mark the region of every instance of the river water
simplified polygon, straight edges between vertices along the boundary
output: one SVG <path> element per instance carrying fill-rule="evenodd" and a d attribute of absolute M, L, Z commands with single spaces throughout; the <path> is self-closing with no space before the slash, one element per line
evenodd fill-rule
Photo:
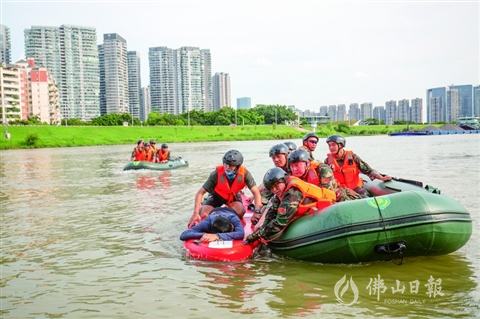
<path fill-rule="evenodd" d="M 449 317 L 480 317 L 480 217 L 480 135 L 439 136 L 391 137 L 385 136 L 347 138 L 347 149 L 352 149 L 373 167 L 392 176 L 418 180 L 440 188 L 443 194 L 453 198 L 466 207 L 473 217 L 473 234 L 468 243 L 458 251 L 446 256 L 407 258 L 400 267 L 391 261 L 350 265 L 328 265 L 286 260 L 261 251 L 252 259 L 242 263 L 219 263 L 195 261 L 185 257 L 182 243 L 178 239 L 192 213 L 194 195 L 228 149 L 239 149 L 245 157 L 245 164 L 259 184 L 267 169 L 273 167 L 267 150 L 280 141 L 257 141 L 169 144 L 173 156 L 180 156 L 189 161 L 190 167 L 169 171 L 123 171 L 133 146 L 82 147 L 70 148 L 0 151 L 1 205 L 1 318 L 175 318 L 297 318 L 333 318 L 385 316 L 402 318 Z M 337 299 L 334 286 L 344 278 L 349 284 L 342 298 Z M 328 150 L 322 139 L 314 155 L 322 160 Z M 358 289 L 357 300 L 354 293 L 353 286 Z"/>

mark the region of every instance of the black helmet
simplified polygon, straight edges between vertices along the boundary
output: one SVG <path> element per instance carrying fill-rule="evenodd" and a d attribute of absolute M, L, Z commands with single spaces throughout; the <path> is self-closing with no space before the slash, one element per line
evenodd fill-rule
<path fill-rule="evenodd" d="M 164 143 L 161 145 L 161 148 L 168 148 L 168 145 Z"/>
<path fill-rule="evenodd" d="M 286 156 L 289 152 L 289 149 L 287 145 L 285 144 L 277 144 L 270 148 L 269 152 L 269 156 L 272 157 L 273 155 L 282 154 L 286 154 Z"/>
<path fill-rule="evenodd" d="M 276 167 L 269 170 L 268 170 L 263 179 L 263 184 L 266 189 L 270 190 L 277 182 L 281 181 L 286 182 L 286 179 L 288 175 L 284 170 L 278 167 Z"/>
<path fill-rule="evenodd" d="M 144 146 L 149 146 L 151 145 L 147 142 L 144 142 Z"/>
<path fill-rule="evenodd" d="M 156 144 L 156 141 L 153 139 L 151 139 L 150 142 L 150 144 Z"/>
<path fill-rule="evenodd" d="M 294 163 L 301 162 L 306 162 L 310 160 L 312 160 L 308 151 L 302 148 L 300 148 L 290 153 L 288 157 L 288 164 L 290 165 Z"/>
<path fill-rule="evenodd" d="M 346 146 L 346 142 L 345 138 L 341 135 L 331 135 L 326 139 L 326 143 L 332 142 L 332 141 L 338 144 L 342 144 L 344 148 Z"/>
<path fill-rule="evenodd" d="M 143 139 L 141 139 L 137 141 L 137 145 L 141 145 L 139 144 L 143 143 Z"/>
<path fill-rule="evenodd" d="M 290 141 L 284 142 L 285 145 L 287 145 L 290 151 L 290 152 L 297 149 L 297 148 L 296 144 Z"/>
<path fill-rule="evenodd" d="M 303 143 L 308 139 L 311 137 L 315 137 L 317 140 L 318 142 L 319 138 L 315 133 L 309 133 L 305 135 L 302 139 L 302 143 Z"/>
<path fill-rule="evenodd" d="M 241 165 L 243 162 L 243 156 L 239 151 L 235 150 L 229 150 L 223 157 L 223 163 L 225 164 L 237 166 Z"/>

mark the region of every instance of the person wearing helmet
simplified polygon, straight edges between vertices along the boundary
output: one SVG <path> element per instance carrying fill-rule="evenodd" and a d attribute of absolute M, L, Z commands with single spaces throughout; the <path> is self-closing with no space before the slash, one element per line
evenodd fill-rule
<path fill-rule="evenodd" d="M 136 148 L 135 146 L 131 155 L 131 160 L 134 161 L 144 161 L 145 159 L 145 154 L 144 141 L 145 140 L 141 139 L 137 141 L 137 145 Z"/>
<path fill-rule="evenodd" d="M 148 142 L 144 142 L 145 156 L 145 157 L 144 161 L 150 162 L 154 162 L 155 158 L 155 153 L 154 155 L 152 148 L 151 150 L 150 143 Z"/>
<path fill-rule="evenodd" d="M 335 177 L 341 187 L 351 189 L 364 198 L 369 197 L 369 192 L 362 186 L 364 185 L 363 181 L 360 177 L 360 173 L 367 175 L 371 180 L 378 179 L 384 181 L 388 181 L 392 179 L 391 176 L 381 174 L 372 168 L 357 155 L 350 150 L 345 150 L 346 140 L 342 135 L 331 135 L 326 140 L 330 152 L 324 162 L 326 164 L 330 165 L 333 171 Z"/>
<path fill-rule="evenodd" d="M 223 165 L 217 166 L 215 170 L 211 172 L 207 180 L 195 195 L 194 210 L 192 216 L 189 221 L 188 226 L 189 228 L 198 224 L 202 219 L 206 218 L 213 209 L 225 205 L 233 209 L 241 219 L 245 212 L 240 193 L 247 185 L 254 197 L 255 212 L 259 212 L 261 207 L 261 196 L 255 181 L 253 177 L 243 164 L 243 155 L 237 150 L 229 150 L 222 158 Z M 203 197 L 208 192 L 207 200 L 202 204 Z"/>
<path fill-rule="evenodd" d="M 313 184 L 322 188 L 328 189 L 336 193 L 336 202 L 349 200 L 360 199 L 361 197 L 353 191 L 349 191 L 346 189 L 340 189 L 332 171 L 329 165 L 311 160 L 310 155 L 305 149 L 300 148 L 292 152 L 288 157 L 288 164 L 292 173 L 292 175 L 301 179 L 306 182 Z"/>
<path fill-rule="evenodd" d="M 272 204 L 265 213 L 265 220 L 262 225 L 246 238 L 246 244 L 253 242 L 261 238 L 265 243 L 278 237 L 291 222 L 297 218 L 309 213 L 323 209 L 333 204 L 336 197 L 335 193 L 327 189 L 323 189 L 312 184 L 303 181 L 297 177 L 292 176 L 279 167 L 275 167 L 267 171 L 263 180 L 263 185 L 275 195 L 271 200 Z"/>
<path fill-rule="evenodd" d="M 291 152 L 297 149 L 297 147 L 295 143 L 291 141 L 288 141 L 283 143 L 289 147 L 289 152 Z"/>
<path fill-rule="evenodd" d="M 170 152 L 168 149 L 168 145 L 164 143 L 160 146 L 162 147 L 157 151 L 156 158 L 157 162 L 160 163 L 165 163 L 169 161 L 170 159 Z"/>
<path fill-rule="evenodd" d="M 287 157 L 290 151 L 288 145 L 281 143 L 283 144 L 277 144 L 271 147 L 269 151 L 269 155 L 272 160 L 275 167 L 279 167 L 288 173 L 290 172 L 287 161 Z M 263 204 L 262 210 L 258 213 L 254 213 L 251 219 L 252 224 L 256 225 L 261 218 L 264 212 L 264 209 L 274 194 L 264 187 L 264 185 L 260 185 L 259 189 L 262 199 L 262 206 Z"/>
<path fill-rule="evenodd" d="M 307 133 L 302 139 L 302 143 L 303 145 L 299 147 L 308 151 L 312 160 L 314 159 L 313 153 L 315 150 L 317 146 L 318 140 L 319 142 L 319 137 L 314 133 Z"/>
<path fill-rule="evenodd" d="M 158 151 L 156 147 L 156 143 L 155 139 L 151 139 L 149 143 L 150 143 L 150 147 L 155 155 L 155 163 L 156 161 L 156 157 L 157 151 Z"/>

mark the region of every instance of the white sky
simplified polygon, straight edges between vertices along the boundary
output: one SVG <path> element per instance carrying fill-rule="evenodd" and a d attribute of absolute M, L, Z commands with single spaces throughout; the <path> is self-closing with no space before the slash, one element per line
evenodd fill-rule
<path fill-rule="evenodd" d="M 179 0 L 158 1 L 37 1 L 1 0 L 1 23 L 10 28 L 12 40 L 12 61 L 16 62 L 24 56 L 24 31 L 33 25 L 46 26 L 75 25 L 96 27 L 98 44 L 102 43 L 104 33 L 117 33 L 126 39 L 128 50 L 140 52 L 142 67 L 142 86 L 148 86 L 148 47 L 165 46 L 176 49 L 187 45 L 210 50 L 212 55 L 212 73 L 225 72 L 230 74 L 232 91 L 232 106 L 236 107 L 236 97 L 251 97 L 253 106 L 257 104 L 295 105 L 298 109 L 318 111 L 320 106 L 329 105 L 372 102 L 374 106 L 385 105 L 385 101 L 418 98 L 425 100 L 426 89 L 450 85 L 480 84 L 480 26 L 480 1 L 306 1 L 298 0 L 284 1 L 254 0 L 183 1 Z"/>

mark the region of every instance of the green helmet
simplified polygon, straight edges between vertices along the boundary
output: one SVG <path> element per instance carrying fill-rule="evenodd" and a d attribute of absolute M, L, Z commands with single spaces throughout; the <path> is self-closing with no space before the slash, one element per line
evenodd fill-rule
<path fill-rule="evenodd" d="M 273 155 L 282 154 L 286 154 L 286 156 L 289 152 L 289 149 L 287 145 L 285 144 L 277 144 L 270 148 L 269 152 L 269 156 L 272 157 Z"/>
<path fill-rule="evenodd" d="M 290 165 L 294 163 L 301 162 L 307 162 L 312 159 L 311 158 L 310 155 L 308 151 L 302 148 L 300 148 L 290 153 L 288 157 L 288 164 Z"/>
<path fill-rule="evenodd" d="M 263 179 L 263 185 L 264 185 L 266 189 L 271 190 L 271 189 L 276 183 L 280 181 L 282 182 L 286 182 L 286 177 L 287 179 L 288 175 L 282 168 L 276 167 L 269 170 L 268 170 Z"/>
<path fill-rule="evenodd" d="M 331 135 L 326 139 L 326 143 L 332 142 L 332 141 L 338 144 L 342 144 L 344 148 L 346 146 L 346 142 L 345 138 L 341 135 Z"/>

